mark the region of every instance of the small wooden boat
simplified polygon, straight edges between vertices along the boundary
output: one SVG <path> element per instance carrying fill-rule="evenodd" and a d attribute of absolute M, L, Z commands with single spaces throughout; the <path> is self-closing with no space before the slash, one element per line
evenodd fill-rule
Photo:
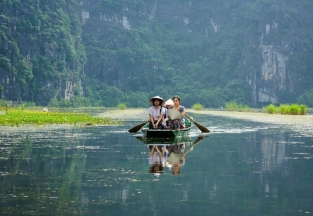
<path fill-rule="evenodd" d="M 180 136 L 184 136 L 188 134 L 190 129 L 191 129 L 191 122 L 196 125 L 197 128 L 203 133 L 209 133 L 211 132 L 209 129 L 195 121 L 193 118 L 186 113 L 185 114 L 188 119 L 185 119 L 185 122 L 186 128 L 182 130 L 177 131 L 169 130 L 166 131 L 162 130 L 162 132 L 155 130 L 149 130 L 149 126 L 148 124 L 149 120 L 146 121 L 135 126 L 128 130 L 128 132 L 132 133 L 136 133 L 140 130 L 142 130 L 142 131 L 145 136 L 158 137 L 167 137 L 167 136 L 171 137 Z"/>
<path fill-rule="evenodd" d="M 191 121 L 189 119 L 185 119 L 185 126 L 187 126 L 183 129 L 174 130 L 170 129 L 149 129 L 149 123 L 148 123 L 140 129 L 145 137 L 154 138 L 171 138 L 188 136 L 189 134 L 189 132 L 192 127 Z"/>

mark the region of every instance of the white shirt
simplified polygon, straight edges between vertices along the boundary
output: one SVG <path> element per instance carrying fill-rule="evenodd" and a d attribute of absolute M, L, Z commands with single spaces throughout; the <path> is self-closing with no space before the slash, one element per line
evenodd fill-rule
<path fill-rule="evenodd" d="M 163 108 L 161 107 L 161 106 L 157 109 L 156 110 L 154 106 L 151 106 L 149 109 L 149 115 L 152 115 L 154 119 L 154 120 L 158 120 L 158 119 L 160 115 L 160 109 L 162 108 L 162 109 L 161 113 L 164 115 L 165 113 L 165 108 Z"/>

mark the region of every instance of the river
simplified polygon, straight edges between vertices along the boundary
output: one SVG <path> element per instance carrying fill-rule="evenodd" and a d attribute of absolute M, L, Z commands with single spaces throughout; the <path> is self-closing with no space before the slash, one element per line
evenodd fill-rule
<path fill-rule="evenodd" d="M 198 114 L 194 119 L 214 132 L 204 135 L 195 127 L 191 130 L 189 139 L 183 141 L 186 153 L 184 160 L 180 165 L 180 172 L 173 174 L 173 168 L 168 164 L 162 172 L 151 172 L 149 162 L 149 147 L 140 139 L 141 133 L 129 134 L 128 129 L 142 122 L 127 118 L 123 126 L 71 127 L 71 126 L 0 128 L 0 215 L 163 215 L 305 215 L 313 213 L 313 174 L 312 170 L 313 138 L 310 134 L 304 134 L 283 125 L 255 122 L 224 117 Z"/>

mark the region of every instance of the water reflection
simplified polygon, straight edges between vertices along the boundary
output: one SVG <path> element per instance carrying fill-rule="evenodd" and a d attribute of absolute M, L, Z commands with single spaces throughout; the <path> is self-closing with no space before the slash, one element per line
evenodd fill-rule
<path fill-rule="evenodd" d="M 75 212 L 77 209 L 77 205 L 81 191 L 81 175 L 84 171 L 86 162 L 86 154 L 84 149 L 75 148 L 76 145 L 85 145 L 82 143 L 62 142 L 54 143 L 48 139 L 45 141 L 37 137 L 36 140 L 30 139 L 27 135 L 23 137 L 17 136 L 13 133 L 7 133 L 2 137 L 0 167 L 1 171 L 0 184 L 0 188 L 1 206 L 3 206 L 1 214 L 36 214 L 35 212 L 48 215 L 54 212 L 61 214 L 68 212 Z M 65 135 L 70 133 L 67 129 L 61 134 Z M 51 134 L 48 133 L 44 135 L 48 138 Z"/>
<path fill-rule="evenodd" d="M 218 133 L 213 133 L 206 137 L 197 137 L 198 131 L 192 131 L 192 136 L 184 140 L 167 140 L 163 141 L 147 140 L 130 135 L 127 130 L 136 123 L 132 122 L 125 126 L 42 130 L 30 128 L 26 130 L 0 131 L 0 215 L 75 215 L 166 215 L 174 213 L 181 215 L 295 215 L 313 213 L 312 201 L 313 203 L 312 178 L 313 138 L 303 136 L 284 128 L 271 127 L 249 122 L 207 118 L 217 128 L 221 128 Z M 168 153 L 163 172 L 150 173 L 149 155 L 154 144 L 161 150 L 165 146 Z M 179 175 L 172 175 L 174 163 L 179 163 Z M 228 128 L 234 125 L 241 130 L 235 133 Z M 179 157 L 169 161 L 170 152 Z"/>
<path fill-rule="evenodd" d="M 163 139 L 156 139 L 144 137 L 135 137 L 139 140 L 144 143 L 148 147 L 149 161 L 149 173 L 153 173 L 157 175 L 164 173 L 166 167 L 171 171 L 172 175 L 179 175 L 181 171 L 181 167 L 185 166 L 186 156 L 189 152 L 193 150 L 194 147 L 207 137 L 201 136 L 197 137 L 194 142 L 190 136 L 182 136 L 184 137 L 179 137 Z"/>

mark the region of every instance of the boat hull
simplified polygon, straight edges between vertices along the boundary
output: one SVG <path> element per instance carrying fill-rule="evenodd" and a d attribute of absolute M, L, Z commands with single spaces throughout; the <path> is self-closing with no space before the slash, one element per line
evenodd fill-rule
<path fill-rule="evenodd" d="M 192 127 L 192 125 L 189 119 L 185 119 L 185 128 L 176 130 L 168 129 L 149 129 L 149 123 L 146 124 L 141 130 L 144 136 L 148 137 L 149 138 L 171 138 L 188 136 L 189 134 L 189 132 Z"/>
<path fill-rule="evenodd" d="M 190 131 L 191 127 L 188 128 L 176 130 L 166 129 L 154 129 L 144 128 L 141 130 L 144 136 L 152 138 L 174 138 L 180 136 L 188 136 Z"/>

